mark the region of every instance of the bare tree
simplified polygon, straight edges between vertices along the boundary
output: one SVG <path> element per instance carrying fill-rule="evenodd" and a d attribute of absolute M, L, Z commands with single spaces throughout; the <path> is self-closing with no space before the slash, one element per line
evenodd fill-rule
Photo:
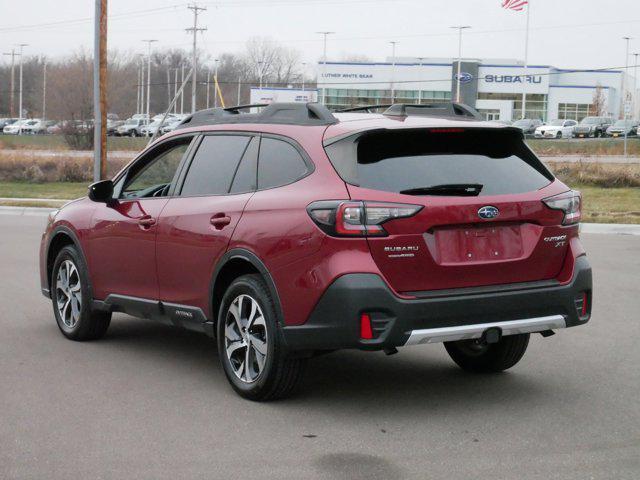
<path fill-rule="evenodd" d="M 604 94 L 604 90 L 602 86 L 598 83 L 594 92 L 593 97 L 592 103 L 590 106 L 590 115 L 595 116 L 604 116 L 606 113 L 606 98 Z"/>

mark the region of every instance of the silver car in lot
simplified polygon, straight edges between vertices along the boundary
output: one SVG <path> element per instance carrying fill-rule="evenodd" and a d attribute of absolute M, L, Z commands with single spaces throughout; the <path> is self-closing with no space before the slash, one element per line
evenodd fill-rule
<path fill-rule="evenodd" d="M 638 135 L 638 131 L 639 125 L 637 120 L 629 120 L 618 120 L 611 126 L 607 129 L 606 134 L 607 137 L 622 137 L 626 135 L 629 136 L 633 136 Z"/>
<path fill-rule="evenodd" d="M 146 118 L 133 118 L 133 117 L 126 120 L 123 125 L 116 128 L 115 135 L 118 136 L 128 136 L 133 137 L 142 136 L 142 128 L 147 125 L 148 122 Z"/>

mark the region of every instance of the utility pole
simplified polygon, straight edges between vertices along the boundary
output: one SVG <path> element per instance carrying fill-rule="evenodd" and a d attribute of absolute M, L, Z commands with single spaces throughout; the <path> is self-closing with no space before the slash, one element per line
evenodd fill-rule
<path fill-rule="evenodd" d="M 42 107 L 42 118 L 43 122 L 46 121 L 46 93 L 47 71 L 47 65 L 46 58 L 43 63 L 43 86 Z"/>
<path fill-rule="evenodd" d="M 334 34 L 337 32 L 327 31 L 315 32 L 322 35 L 323 35 L 323 60 L 322 81 L 324 85 L 326 82 L 326 75 L 327 53 L 327 39 L 328 35 Z M 322 104 L 326 106 L 326 86 L 323 85 L 322 94 Z"/>
<path fill-rule="evenodd" d="M 20 49 L 19 70 L 19 109 L 18 116 L 20 124 L 19 125 L 19 129 L 18 134 L 21 135 L 22 131 L 22 125 L 21 121 L 23 116 L 23 48 L 29 44 L 19 44 Z"/>
<path fill-rule="evenodd" d="M 262 61 L 258 61 L 257 64 L 258 64 L 259 72 L 259 89 L 262 90 L 263 84 L 263 73 L 262 66 L 263 62 Z"/>
<path fill-rule="evenodd" d="M 396 57 L 396 46 L 398 42 L 396 41 L 390 41 L 392 42 L 388 42 L 392 45 L 392 64 L 391 87 L 391 103 L 393 104 L 395 100 L 395 79 Z"/>
<path fill-rule="evenodd" d="M 459 37 L 458 62 L 457 68 L 456 81 L 457 88 L 456 89 L 456 102 L 460 104 L 461 96 L 461 84 L 460 80 L 461 72 L 462 48 L 462 30 L 471 28 L 471 26 L 453 26 L 449 28 L 458 29 Z"/>
<path fill-rule="evenodd" d="M 13 119 L 15 110 L 14 109 L 15 82 L 15 56 L 20 54 L 15 54 L 15 48 L 12 48 L 11 53 L 3 53 L 3 55 L 11 56 L 11 61 L 10 94 L 10 115 Z"/>
<path fill-rule="evenodd" d="M 219 59 L 215 59 L 214 76 L 214 107 L 217 108 L 218 104 L 218 91 L 217 93 L 218 85 L 218 75 Z"/>
<path fill-rule="evenodd" d="M 106 89 L 107 71 L 107 0 L 95 0 L 94 39 L 94 67 L 93 71 L 94 101 L 94 181 L 99 181 L 106 178 L 107 171 L 106 166 L 107 153 L 106 150 L 106 100 L 107 93 Z"/>
<path fill-rule="evenodd" d="M 241 100 L 241 77 L 238 78 L 237 98 L 237 104 L 239 107 Z"/>
<path fill-rule="evenodd" d="M 624 157 L 626 162 L 627 156 L 627 149 L 628 131 L 627 127 L 628 111 L 629 104 L 628 103 L 628 84 L 627 80 L 628 76 L 629 48 L 629 43 L 632 37 L 623 37 L 623 41 L 624 39 L 626 44 L 625 63 L 625 70 L 623 76 L 623 102 L 622 104 L 624 116 L 623 115 L 625 132 L 624 139 Z"/>
<path fill-rule="evenodd" d="M 159 40 L 153 39 L 149 39 L 147 40 L 143 40 L 143 42 L 146 42 L 148 47 L 147 64 L 147 80 L 146 103 L 146 110 L 147 122 L 151 121 L 150 120 L 150 101 L 151 79 L 151 62 L 152 44 Z"/>
<path fill-rule="evenodd" d="M 191 113 L 195 113 L 196 111 L 197 76 L 197 33 L 201 31 L 206 31 L 207 27 L 201 28 L 198 27 L 198 16 L 200 11 L 206 11 L 206 7 L 200 7 L 195 3 L 187 7 L 194 12 L 194 20 L 193 27 L 186 29 L 187 32 L 191 32 L 193 36 L 192 67 L 193 71 L 192 78 L 192 98 Z"/>

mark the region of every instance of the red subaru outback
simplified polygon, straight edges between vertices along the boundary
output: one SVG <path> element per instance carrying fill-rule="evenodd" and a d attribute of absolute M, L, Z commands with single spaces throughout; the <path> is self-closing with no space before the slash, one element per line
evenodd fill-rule
<path fill-rule="evenodd" d="M 510 368 L 522 358 L 532 333 L 553 334 L 553 330 L 585 324 L 590 319 L 592 291 L 591 270 L 579 238 L 580 194 L 558 181 L 526 145 L 520 130 L 478 121 L 470 110 L 456 104 L 433 106 L 392 106 L 382 114 L 363 112 L 335 113 L 317 104 L 274 104 L 257 113 L 242 113 L 242 108 L 205 110 L 192 115 L 175 131 L 154 142 L 112 179 L 91 185 L 88 197 L 75 200 L 51 215 L 40 246 L 41 291 L 52 300 L 55 318 L 62 333 L 74 341 L 103 337 L 115 311 L 202 332 L 216 339 L 222 368 L 234 389 L 242 396 L 259 401 L 288 395 L 300 380 L 308 357 L 345 347 L 394 353 L 398 347 L 441 342 L 458 366 L 473 372 L 495 372 Z"/>

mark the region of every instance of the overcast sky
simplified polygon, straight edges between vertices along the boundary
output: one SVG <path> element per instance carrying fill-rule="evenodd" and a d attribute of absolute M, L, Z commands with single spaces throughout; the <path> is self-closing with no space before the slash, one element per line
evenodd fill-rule
<path fill-rule="evenodd" d="M 338 60 L 347 55 L 364 55 L 374 60 L 384 60 L 391 52 L 390 40 L 398 41 L 397 56 L 448 57 L 457 56 L 457 36 L 449 27 L 453 25 L 471 25 L 463 41 L 463 56 L 474 58 L 499 58 L 522 59 L 524 55 L 524 33 L 526 13 L 502 10 L 500 0 L 222 0 L 217 2 L 200 1 L 208 9 L 201 14 L 201 24 L 209 30 L 199 35 L 200 46 L 213 56 L 223 52 L 240 50 L 247 39 L 253 36 L 268 37 L 300 50 L 305 61 L 313 63 L 322 56 L 322 39 L 316 32 L 323 30 L 335 31 L 328 44 L 328 60 Z M 623 66 L 625 61 L 623 36 L 635 37 L 631 44 L 631 52 L 640 52 L 640 3 L 636 0 L 531 0 L 531 34 L 529 59 L 531 64 L 547 64 L 567 68 L 598 68 Z M 93 0 L 32 0 L 20 1 L 0 0 L 0 46 L 3 52 L 9 51 L 13 44 L 28 43 L 25 53 L 58 56 L 72 53 L 82 47 L 93 49 Z M 109 0 L 109 48 L 145 52 L 143 39 L 158 39 L 157 48 L 178 47 L 189 48 L 191 39 L 184 30 L 194 20 L 184 1 L 176 0 Z"/>

